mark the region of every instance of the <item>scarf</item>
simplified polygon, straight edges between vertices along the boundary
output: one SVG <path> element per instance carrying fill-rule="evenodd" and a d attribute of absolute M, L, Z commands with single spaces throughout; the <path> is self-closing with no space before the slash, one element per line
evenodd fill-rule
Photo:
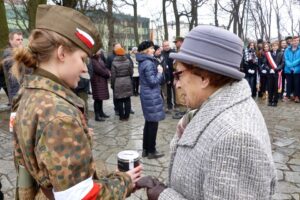
<path fill-rule="evenodd" d="M 270 64 L 272 70 L 273 68 L 273 70 L 277 69 L 277 65 L 272 57 L 270 52 L 266 52 L 265 55 L 269 64 Z M 282 69 L 279 73 L 278 71 L 278 92 L 280 93 L 282 90 Z"/>

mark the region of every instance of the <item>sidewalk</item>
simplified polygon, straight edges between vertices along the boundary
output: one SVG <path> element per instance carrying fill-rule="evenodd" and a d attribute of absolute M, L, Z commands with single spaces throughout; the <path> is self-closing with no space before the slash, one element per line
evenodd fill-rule
<path fill-rule="evenodd" d="M 267 106 L 265 101 L 257 100 L 257 103 L 261 110 L 265 118 L 270 133 L 273 151 L 273 155 L 277 170 L 279 180 L 276 194 L 272 199 L 285 200 L 300 200 L 300 133 L 300 105 L 292 102 L 279 102 L 277 108 Z M 95 133 L 93 143 L 93 153 L 96 161 L 103 161 L 107 164 L 107 168 L 112 171 L 116 169 L 117 160 L 116 156 L 119 151 L 130 149 L 136 150 L 142 153 L 142 137 L 144 121 L 141 109 L 140 101 L 139 97 L 131 97 L 132 103 L 135 114 L 130 116 L 129 122 L 120 122 L 117 116 L 114 115 L 112 99 L 104 101 L 104 112 L 111 116 L 104 122 L 95 122 L 93 118 L 93 101 L 91 96 L 89 96 L 89 104 L 90 116 L 89 125 L 93 128 Z M 16 178 L 13 161 L 12 150 L 12 138 L 7 129 L 7 125 L 8 113 L 0 112 L 0 178 L 3 185 L 2 191 L 5 193 L 5 199 L 9 200 L 14 198 L 14 189 Z M 166 156 L 156 160 L 142 159 L 144 170 L 144 175 L 150 175 L 158 177 L 160 180 L 165 181 L 168 173 L 169 153 L 169 143 L 174 134 L 176 126 L 178 120 L 172 119 L 172 115 L 168 114 L 165 120 L 159 123 L 157 143 L 158 149 L 165 152 Z M 136 193 L 131 195 L 130 200 L 146 199 L 144 189 Z M 3 95 L 0 91 L 0 104 L 2 104 Z"/>

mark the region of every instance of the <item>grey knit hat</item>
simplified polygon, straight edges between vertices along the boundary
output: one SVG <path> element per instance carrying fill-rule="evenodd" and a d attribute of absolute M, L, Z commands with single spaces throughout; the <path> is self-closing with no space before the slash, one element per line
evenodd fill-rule
<path fill-rule="evenodd" d="M 242 57 L 243 44 L 240 38 L 236 35 L 224 29 L 206 25 L 199 25 L 191 30 L 186 36 L 184 41 L 178 53 L 171 53 L 170 57 L 178 61 L 188 64 L 192 64 L 206 70 L 236 79 L 240 80 L 246 75 L 239 70 Z"/>

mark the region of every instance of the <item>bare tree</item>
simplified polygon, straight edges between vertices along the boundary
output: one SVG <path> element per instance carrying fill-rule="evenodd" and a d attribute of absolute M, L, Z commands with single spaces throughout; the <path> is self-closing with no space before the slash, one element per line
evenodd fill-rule
<path fill-rule="evenodd" d="M 0 32 L 0 53 L 2 56 L 2 51 L 5 49 L 8 42 L 8 33 L 9 33 L 7 21 L 6 16 L 6 12 L 4 2 L 4 0 L 0 0 Z M 0 69 L 1 71 L 1 66 Z"/>
<path fill-rule="evenodd" d="M 173 4 L 173 10 L 175 18 L 176 35 L 177 36 L 181 35 L 180 34 L 180 19 L 181 15 L 178 10 L 177 4 L 177 0 L 171 0 Z"/>
<path fill-rule="evenodd" d="M 281 17 L 280 15 L 280 11 L 284 5 L 283 3 L 280 5 L 278 4 L 278 0 L 274 0 L 272 5 L 275 13 L 276 18 L 277 34 L 278 40 L 279 42 L 282 38 L 280 24 Z"/>
<path fill-rule="evenodd" d="M 293 36 L 294 34 L 294 20 L 293 11 L 292 6 L 293 8 L 293 4 L 292 0 L 288 0 L 284 1 L 284 2 L 288 11 L 288 13 L 291 25 L 290 30 L 290 32 Z"/>
<path fill-rule="evenodd" d="M 113 43 L 115 42 L 114 39 L 114 26 L 113 9 L 113 2 L 114 4 L 113 0 L 107 0 L 107 23 L 109 34 L 108 32 L 109 37 L 108 44 L 108 51 L 111 52 L 113 48 Z"/>
<path fill-rule="evenodd" d="M 257 38 L 258 37 L 262 39 L 264 39 L 268 41 L 270 38 L 270 34 L 271 21 L 270 17 L 271 15 L 270 13 L 265 6 L 265 4 L 263 4 L 262 0 L 254 0 L 250 5 L 251 8 L 250 9 L 251 17 L 255 24 L 256 31 L 258 34 Z"/>
<path fill-rule="evenodd" d="M 135 40 L 136 46 L 139 45 L 139 41 L 138 26 L 138 22 L 137 7 L 137 0 L 130 0 L 132 1 L 126 0 L 122 0 L 122 2 L 123 2 L 127 5 L 131 6 L 133 9 L 134 16 L 133 21 L 133 25 Z"/>
<path fill-rule="evenodd" d="M 11 19 L 11 21 L 7 23 L 9 24 L 7 25 L 12 25 L 18 27 L 18 29 L 24 33 L 24 34 L 28 34 L 30 31 L 28 25 L 27 7 L 27 5 L 25 1 L 23 0 L 19 3 L 23 6 L 21 7 L 20 5 L 16 5 L 14 1 L 13 0 L 9 0 L 8 2 L 8 6 L 11 8 L 14 15 Z"/>
<path fill-rule="evenodd" d="M 218 27 L 219 26 L 218 17 L 218 0 L 215 0 L 214 5 L 214 10 L 213 8 L 214 12 L 214 16 L 215 26 Z"/>
<path fill-rule="evenodd" d="M 167 5 L 166 7 L 167 0 L 162 0 L 162 11 L 163 17 L 164 33 L 164 39 L 167 40 L 168 40 L 168 27 L 167 16 L 166 9 Z"/>
<path fill-rule="evenodd" d="M 185 16 L 187 19 L 189 23 L 189 30 L 190 30 L 194 27 L 198 25 L 198 9 L 202 6 L 208 1 L 206 0 L 189 0 L 187 4 L 187 7 L 184 3 L 183 5 L 184 11 L 179 15 Z"/>
<path fill-rule="evenodd" d="M 36 14 L 37 8 L 39 4 L 46 4 L 47 2 L 47 0 L 28 0 L 27 2 L 27 6 L 28 22 L 28 28 L 29 30 L 33 30 L 35 27 L 36 18 Z"/>
<path fill-rule="evenodd" d="M 222 5 L 220 1 L 218 1 L 218 4 L 220 8 L 230 14 L 228 25 L 227 24 L 227 29 L 230 29 L 231 25 L 233 26 L 233 32 L 243 39 L 244 39 L 244 20 L 247 2 L 248 0 L 230 0 L 230 2 L 225 5 Z"/>

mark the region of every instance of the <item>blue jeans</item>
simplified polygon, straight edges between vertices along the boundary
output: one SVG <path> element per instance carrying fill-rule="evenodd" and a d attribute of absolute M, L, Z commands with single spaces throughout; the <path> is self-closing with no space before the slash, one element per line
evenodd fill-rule
<path fill-rule="evenodd" d="M 252 97 L 255 97 L 256 95 L 256 74 L 252 74 L 254 75 L 246 75 L 245 79 L 247 80 L 251 89 L 252 95 Z"/>

